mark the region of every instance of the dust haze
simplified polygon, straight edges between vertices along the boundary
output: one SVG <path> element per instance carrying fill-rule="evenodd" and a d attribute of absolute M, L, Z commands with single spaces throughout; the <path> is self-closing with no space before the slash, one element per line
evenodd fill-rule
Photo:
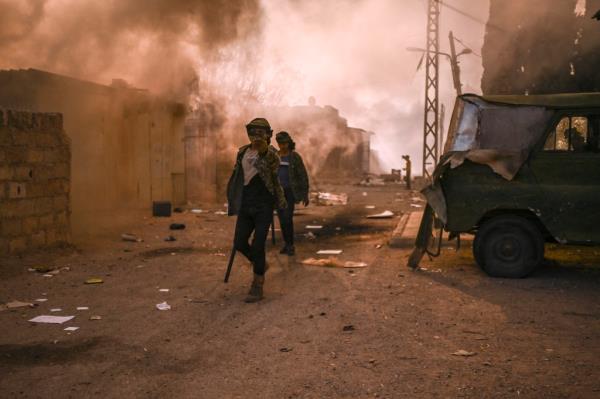
<path fill-rule="evenodd" d="M 396 1 L 392 0 L 286 1 L 269 0 L 205 1 L 177 0 L 82 1 L 70 0 L 0 0 L 0 68 L 37 68 L 107 84 L 114 78 L 121 78 L 133 85 L 194 104 L 213 103 L 228 117 L 239 119 L 248 105 L 305 105 L 309 96 L 315 96 L 318 105 L 333 105 L 353 126 L 376 132 L 371 144 L 386 168 L 400 168 L 400 155 L 410 153 L 415 165 L 421 165 L 424 68 L 416 69 L 422 54 L 406 51 L 406 47 L 425 47 L 426 2 L 419 0 Z M 490 1 L 452 0 L 451 4 L 474 15 L 479 22 L 442 6 L 440 38 L 441 51 L 448 51 L 448 28 L 476 53 L 480 53 Z M 475 55 L 461 57 L 463 91 L 480 92 L 481 59 Z M 450 113 L 454 97 L 449 62 L 440 57 L 440 98 Z"/>

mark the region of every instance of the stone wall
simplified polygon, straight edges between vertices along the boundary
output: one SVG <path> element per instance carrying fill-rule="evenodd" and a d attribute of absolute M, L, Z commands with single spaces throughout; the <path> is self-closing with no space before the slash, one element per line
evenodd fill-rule
<path fill-rule="evenodd" d="M 47 247 L 69 242 L 70 238 L 70 142 L 63 130 L 62 115 L 57 113 L 37 113 L 0 109 L 0 254 L 17 253 L 29 249 Z"/>

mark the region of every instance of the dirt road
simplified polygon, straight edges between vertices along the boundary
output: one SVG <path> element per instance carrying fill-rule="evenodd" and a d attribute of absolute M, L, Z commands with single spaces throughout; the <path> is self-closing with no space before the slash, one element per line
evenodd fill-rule
<path fill-rule="evenodd" d="M 251 279 L 250 265 L 238 256 L 229 285 L 222 282 L 235 219 L 211 212 L 176 214 L 170 218 L 144 218 L 129 231 L 143 238 L 144 242 L 123 242 L 118 235 L 73 251 L 67 250 L 2 260 L 0 268 L 0 302 L 47 300 L 34 307 L 0 311 L 0 396 L 10 398 L 368 398 L 451 398 L 595 398 L 600 396 L 600 250 L 576 248 L 548 250 L 549 264 L 525 280 L 490 279 L 474 265 L 467 242 L 458 254 L 445 245 L 442 258 L 423 262 L 424 270 L 413 273 L 404 267 L 410 249 L 389 249 L 385 244 L 398 219 L 368 220 L 365 215 L 389 209 L 397 214 L 415 209 L 415 194 L 393 186 L 380 187 L 330 186 L 330 191 L 350 193 L 348 206 L 302 208 L 297 218 L 297 256 L 287 258 L 269 243 L 266 299 L 258 304 L 242 303 Z M 340 260 L 365 261 L 369 267 L 353 270 L 302 265 L 299 261 L 314 256 L 317 249 L 343 249 Z M 33 324 L 27 320 L 42 314 L 77 316 L 63 325 Z M 41 264 L 64 270 L 50 278 L 27 269 Z M 313 240 L 304 236 L 308 224 L 324 225 Z M 186 223 L 185 231 L 169 231 L 172 222 Z M 103 284 L 84 285 L 89 277 L 103 278 Z M 165 300 L 172 308 L 161 312 L 154 307 Z M 62 330 L 67 326 L 81 327 L 72 333 Z M 172 234 L 178 241 L 164 242 L 164 238 Z"/>

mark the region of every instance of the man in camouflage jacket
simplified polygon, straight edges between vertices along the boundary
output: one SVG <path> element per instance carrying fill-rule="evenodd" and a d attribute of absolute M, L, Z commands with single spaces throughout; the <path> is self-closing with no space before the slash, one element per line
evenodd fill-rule
<path fill-rule="evenodd" d="M 272 221 L 273 209 L 287 207 L 283 190 L 278 179 L 279 157 L 274 149 L 268 144 L 273 133 L 267 120 L 263 118 L 256 118 L 246 126 L 248 135 L 251 143 L 240 148 L 237 155 L 235 166 L 227 187 L 229 215 L 237 215 L 234 243 L 235 249 L 248 258 L 253 265 L 254 277 L 246 302 L 257 302 L 263 298 L 263 288 L 265 271 L 265 243 Z M 251 245 L 248 241 L 254 231 L 254 235 Z"/>

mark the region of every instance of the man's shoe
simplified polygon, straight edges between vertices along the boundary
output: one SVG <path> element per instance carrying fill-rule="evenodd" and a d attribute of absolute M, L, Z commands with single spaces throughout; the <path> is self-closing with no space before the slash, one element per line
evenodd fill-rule
<path fill-rule="evenodd" d="M 294 256 L 295 254 L 295 247 L 292 245 L 287 248 L 287 255 L 290 256 Z"/>
<path fill-rule="evenodd" d="M 254 278 L 251 287 L 245 300 L 246 303 L 254 303 L 259 301 L 263 299 L 263 294 L 264 276 L 260 276 L 254 273 Z"/>

